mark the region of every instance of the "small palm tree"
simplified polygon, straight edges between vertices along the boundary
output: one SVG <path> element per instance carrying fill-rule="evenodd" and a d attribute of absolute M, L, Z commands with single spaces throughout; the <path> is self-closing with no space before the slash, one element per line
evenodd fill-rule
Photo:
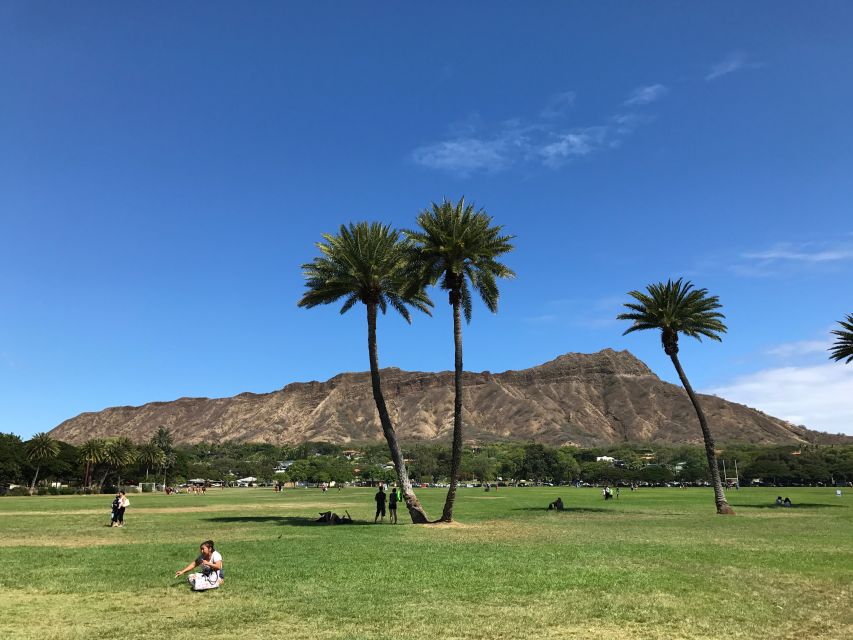
<path fill-rule="evenodd" d="M 322 255 L 302 266 L 307 289 L 297 306 L 308 308 L 333 303 L 343 299 L 342 315 L 359 302 L 366 306 L 368 333 L 368 347 L 373 395 L 386 441 L 388 445 L 408 510 L 414 523 L 427 523 L 428 519 L 411 486 L 404 460 L 382 392 L 376 339 L 377 309 L 384 314 L 389 306 L 398 312 L 407 322 L 411 322 L 408 306 L 427 313 L 432 305 L 423 288 L 413 281 L 407 267 L 408 247 L 400 238 L 399 232 L 384 224 L 361 222 L 340 227 L 338 235 L 323 234 L 324 241 L 316 244 Z"/>
<path fill-rule="evenodd" d="M 830 358 L 837 361 L 845 360 L 848 365 L 853 359 L 853 314 L 848 314 L 845 321 L 839 321 L 841 328 L 831 332 L 838 337 L 830 350 L 831 353 Z"/>
<path fill-rule="evenodd" d="M 461 314 L 470 324 L 472 309 L 471 289 L 475 290 L 490 311 L 496 312 L 499 295 L 496 278 L 513 278 L 515 274 L 511 269 L 497 261 L 498 257 L 512 250 L 512 236 L 502 234 L 503 226 L 492 226 L 492 218 L 483 210 L 466 203 L 464 197 L 455 204 L 446 199 L 441 204 L 435 203 L 419 214 L 417 220 L 420 230 L 405 232 L 414 245 L 413 267 L 420 281 L 426 284 L 437 284 L 448 293 L 449 303 L 453 309 L 455 361 L 454 372 L 454 422 L 450 482 L 441 520 L 449 522 L 452 518 L 462 456 L 462 383 L 463 363 Z"/>
<path fill-rule="evenodd" d="M 59 454 L 60 448 L 58 442 L 46 433 L 37 433 L 31 440 L 26 443 L 26 456 L 28 461 L 36 464 L 36 470 L 30 488 L 31 494 L 35 489 L 37 480 L 41 465 L 56 458 Z"/>
<path fill-rule="evenodd" d="M 714 486 L 717 514 L 734 514 L 724 495 L 715 453 L 715 444 L 707 423 L 706 417 L 678 359 L 678 343 L 679 333 L 701 340 L 702 336 L 721 342 L 720 334 L 728 330 L 722 321 L 725 316 L 717 310 L 721 308 L 717 296 L 707 296 L 707 289 L 694 289 L 692 283 L 679 280 L 647 285 L 647 292 L 632 291 L 628 294 L 637 301 L 624 304 L 631 312 L 619 314 L 616 318 L 634 322 L 622 335 L 635 331 L 649 329 L 660 330 L 662 343 L 665 352 L 670 358 L 697 414 L 702 432 L 707 459 Z"/>
<path fill-rule="evenodd" d="M 106 442 L 101 439 L 90 439 L 83 443 L 78 450 L 78 454 L 85 467 L 84 476 L 84 485 L 87 487 L 91 486 L 91 478 L 92 472 L 97 464 L 103 462 L 106 452 Z"/>

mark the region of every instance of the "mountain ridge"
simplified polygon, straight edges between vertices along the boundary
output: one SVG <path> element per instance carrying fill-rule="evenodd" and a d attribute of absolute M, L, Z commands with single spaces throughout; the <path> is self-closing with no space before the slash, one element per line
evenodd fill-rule
<path fill-rule="evenodd" d="M 700 443 L 701 435 L 695 414 L 684 389 L 661 380 L 646 364 L 627 351 L 603 350 L 593 354 L 566 353 L 535 367 L 501 372 L 463 372 L 463 417 L 466 441 L 532 440 L 554 445 L 599 446 L 621 442 Z M 92 437 L 126 436 L 138 443 L 148 439 L 161 425 L 170 429 L 177 443 L 252 441 L 289 444 L 318 439 L 338 443 L 381 441 L 382 434 L 372 396 L 369 372 L 341 372 L 325 381 L 291 382 L 280 389 L 264 393 L 245 392 L 225 398 L 188 397 L 82 413 L 61 423 L 49 433 L 74 445 Z M 382 369 L 383 391 L 401 441 L 448 440 L 453 430 L 453 371 L 413 372 L 393 367 Z M 699 394 L 718 442 L 747 442 L 759 444 L 853 442 L 853 437 L 829 435 L 797 426 L 742 405 Z"/>

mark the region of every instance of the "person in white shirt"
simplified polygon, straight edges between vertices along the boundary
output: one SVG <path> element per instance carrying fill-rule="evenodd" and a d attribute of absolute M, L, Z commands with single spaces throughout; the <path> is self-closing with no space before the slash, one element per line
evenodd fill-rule
<path fill-rule="evenodd" d="M 223 583 L 223 560 L 221 554 L 215 550 L 213 540 L 207 540 L 200 545 L 200 553 L 198 557 L 184 568 L 175 573 L 176 578 L 196 568 L 201 570 L 188 575 L 188 580 L 194 590 L 198 591 L 216 588 Z"/>

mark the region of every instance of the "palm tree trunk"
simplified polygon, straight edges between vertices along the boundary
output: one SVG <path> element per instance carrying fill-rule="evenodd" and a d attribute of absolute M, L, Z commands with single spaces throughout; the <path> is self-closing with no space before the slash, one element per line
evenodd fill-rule
<path fill-rule="evenodd" d="M 392 424 L 382 392 L 378 361 L 376 330 L 377 306 L 374 302 L 367 304 L 368 342 L 372 389 L 375 403 L 378 411 L 383 432 L 391 454 L 405 502 L 413 523 L 418 524 L 428 524 L 429 520 L 414 492 L 406 469 L 403 455 L 396 437 L 396 433 Z"/>
<path fill-rule="evenodd" d="M 670 357 L 675 367 L 681 381 L 697 414 L 702 432 L 707 459 L 714 489 L 717 514 L 734 515 L 734 511 L 726 500 L 721 481 L 715 453 L 715 443 L 709 429 L 705 415 L 691 386 L 681 366 L 676 353 L 671 353 Z"/>
<path fill-rule="evenodd" d="M 454 342 L 455 351 L 454 386 L 455 393 L 454 402 L 454 421 L 450 478 L 450 484 L 446 498 L 441 521 L 446 522 L 451 522 L 457 487 L 462 454 L 462 380 L 463 362 L 461 316 L 459 295 L 452 296 L 453 304 Z"/>
<path fill-rule="evenodd" d="M 40 463 L 37 467 L 32 483 L 30 489 L 30 495 L 34 492 L 37 479 L 40 469 Z"/>

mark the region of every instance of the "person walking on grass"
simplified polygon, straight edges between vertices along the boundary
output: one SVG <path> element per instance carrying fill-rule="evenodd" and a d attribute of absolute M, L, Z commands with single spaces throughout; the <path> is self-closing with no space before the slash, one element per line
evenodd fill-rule
<path fill-rule="evenodd" d="M 122 490 L 119 494 L 119 498 L 120 498 L 117 512 L 116 513 L 116 520 L 117 524 L 114 526 L 123 527 L 124 525 L 124 516 L 126 508 L 130 505 L 129 500 L 126 495 Z"/>
<path fill-rule="evenodd" d="M 384 518 L 386 514 L 386 495 L 382 486 L 380 483 L 378 492 L 375 494 L 376 508 L 376 513 L 374 523 L 381 518 L 381 522 L 384 522 Z"/>
<path fill-rule="evenodd" d="M 399 500 L 399 496 L 397 488 L 392 488 L 389 494 L 388 499 L 388 507 L 389 523 L 393 524 L 397 524 L 397 504 Z"/>

